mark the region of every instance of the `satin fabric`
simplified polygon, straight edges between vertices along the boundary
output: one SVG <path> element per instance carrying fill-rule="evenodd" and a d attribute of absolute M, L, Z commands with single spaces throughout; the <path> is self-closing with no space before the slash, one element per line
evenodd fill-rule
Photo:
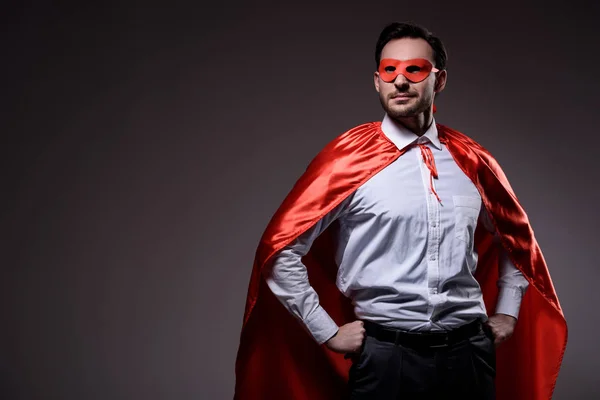
<path fill-rule="evenodd" d="M 355 127 L 334 139 L 314 158 L 271 219 L 258 245 L 249 286 L 236 364 L 235 399 L 336 399 L 344 397 L 351 361 L 315 342 L 296 319 L 282 306 L 269 289 L 262 275 L 272 256 L 304 232 L 370 178 L 403 154 L 383 135 L 380 122 L 372 122 Z M 502 400 L 551 399 L 567 342 L 567 325 L 544 259 L 524 211 L 497 162 L 484 148 L 460 132 L 437 124 L 441 142 L 445 144 L 459 166 L 476 186 L 510 258 L 531 284 L 522 301 L 519 318 L 513 337 L 499 347 L 497 353 L 497 399 Z M 311 284 L 318 294 L 322 306 L 340 326 L 356 319 L 350 301 L 341 294 L 335 285 L 337 268 L 334 259 L 334 232 L 338 225 L 334 223 L 317 238 L 308 254 L 303 258 Z M 487 310 L 494 310 L 498 292 L 496 281 L 498 277 L 498 247 L 492 244 L 492 236 L 485 229 L 477 228 L 475 242 L 479 257 L 476 277 L 481 286 Z"/>
<path fill-rule="evenodd" d="M 401 60 L 386 58 L 388 59 L 381 59 L 378 71 L 382 80 L 386 82 L 393 82 L 400 73 L 407 79 L 412 82 L 417 83 L 422 81 L 428 77 L 431 71 L 435 72 L 439 72 L 439 69 L 433 67 L 433 65 L 426 59 L 419 59 Z M 418 71 L 409 71 L 410 67 L 418 68 Z M 391 67 L 395 69 L 392 72 L 387 70 Z"/>

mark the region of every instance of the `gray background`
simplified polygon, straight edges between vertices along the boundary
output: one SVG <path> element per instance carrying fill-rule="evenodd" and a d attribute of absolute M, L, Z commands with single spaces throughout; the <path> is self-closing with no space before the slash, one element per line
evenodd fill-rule
<path fill-rule="evenodd" d="M 532 4 L 434 1 L 412 2 L 397 1 L 318 3 L 240 2 L 186 5 L 170 2 L 160 6 L 132 2 L 110 5 L 20 2 L 5 5 L 1 14 L 2 77 L 1 106 L 2 158 L 0 309 L 0 399 L 228 399 L 233 395 L 235 358 L 254 250 L 271 215 L 317 151 L 338 134 L 360 123 L 382 119 L 383 113 L 372 85 L 374 44 L 383 25 L 393 21 L 414 21 L 428 27 L 443 39 L 449 51 L 449 82 L 438 102 L 437 120 L 477 139 L 498 158 L 529 215 L 546 258 L 570 328 L 570 339 L 555 394 L 556 399 L 590 399 L 600 395 L 595 375 L 600 367 L 597 340 L 600 318 L 595 308 L 599 301 L 597 257 L 599 184 L 598 155 L 598 3 L 577 1 Z"/>

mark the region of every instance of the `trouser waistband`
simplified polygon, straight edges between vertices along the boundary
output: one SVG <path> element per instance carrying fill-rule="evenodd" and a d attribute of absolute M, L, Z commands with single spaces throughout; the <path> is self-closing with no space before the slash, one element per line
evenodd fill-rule
<path fill-rule="evenodd" d="M 414 347 L 438 347 L 451 345 L 469 338 L 481 332 L 484 327 L 480 319 L 476 320 L 449 331 L 431 332 L 406 331 L 387 327 L 368 321 L 363 321 L 366 334 L 379 340 L 389 342 L 398 345 L 404 345 Z"/>

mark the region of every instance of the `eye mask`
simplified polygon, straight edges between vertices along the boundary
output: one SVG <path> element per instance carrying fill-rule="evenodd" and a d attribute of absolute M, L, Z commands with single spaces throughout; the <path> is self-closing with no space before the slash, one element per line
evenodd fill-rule
<path fill-rule="evenodd" d="M 381 79 L 386 82 L 393 82 L 399 74 L 401 74 L 413 83 L 417 83 L 426 79 L 432 71 L 436 72 L 440 71 L 432 65 L 427 59 L 412 59 L 403 61 L 394 59 L 387 58 L 380 61 L 379 72 Z"/>

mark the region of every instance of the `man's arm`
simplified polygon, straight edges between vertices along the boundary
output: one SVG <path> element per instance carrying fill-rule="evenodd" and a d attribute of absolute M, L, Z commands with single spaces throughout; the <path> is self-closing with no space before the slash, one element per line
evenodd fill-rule
<path fill-rule="evenodd" d="M 494 239 L 495 245 L 499 246 L 499 278 L 497 282 L 499 290 L 498 299 L 495 312 L 498 314 L 503 314 L 511 316 L 517 319 L 519 312 L 522 298 L 528 287 L 529 283 L 518 268 L 516 268 L 508 256 L 507 252 L 499 241 L 499 238 L 487 210 L 482 205 L 481 210 L 481 219 L 484 226 L 489 232 L 494 234 Z"/>
<path fill-rule="evenodd" d="M 338 326 L 324 309 L 320 306 L 318 295 L 309 282 L 306 266 L 302 263 L 301 258 L 308 253 L 313 242 L 330 224 L 337 216 L 339 209 L 335 209 L 325 216 L 312 227 L 284 248 L 273 257 L 271 268 L 265 268 L 264 274 L 268 286 L 278 299 L 293 316 L 300 320 L 308 331 L 320 345 L 333 336 L 338 331 Z"/>
<path fill-rule="evenodd" d="M 508 256 L 507 252 L 499 241 L 498 235 L 487 211 L 482 204 L 480 216 L 485 228 L 496 237 L 494 239 L 495 245 L 499 246 L 499 277 L 497 283 L 499 290 L 495 313 L 489 318 L 488 323 L 494 334 L 496 347 L 511 336 L 517 321 L 522 299 L 528 287 L 529 283 L 518 268 L 516 268 Z"/>
<path fill-rule="evenodd" d="M 288 311 L 302 322 L 304 326 L 313 337 L 318 344 L 326 343 L 333 350 L 341 352 L 348 352 L 354 349 L 360 333 L 364 331 L 360 322 L 345 325 L 340 328 L 320 305 L 318 295 L 309 283 L 306 267 L 300 259 L 308 253 L 314 241 L 329 225 L 343 214 L 351 201 L 351 195 L 339 205 L 327 214 L 312 227 L 284 248 L 274 256 L 270 268 L 265 268 L 264 272 L 266 281 L 271 290 Z M 329 340 L 335 336 L 335 340 Z M 362 343 L 362 336 L 359 342 Z"/>
<path fill-rule="evenodd" d="M 523 275 L 520 270 L 517 269 L 509 258 L 507 253 L 500 243 L 497 245 L 501 247 L 499 254 L 499 277 L 497 284 L 499 290 L 496 308 L 496 314 L 502 314 L 509 315 L 517 319 L 519 312 L 522 299 L 528 287 L 529 283 Z"/>

